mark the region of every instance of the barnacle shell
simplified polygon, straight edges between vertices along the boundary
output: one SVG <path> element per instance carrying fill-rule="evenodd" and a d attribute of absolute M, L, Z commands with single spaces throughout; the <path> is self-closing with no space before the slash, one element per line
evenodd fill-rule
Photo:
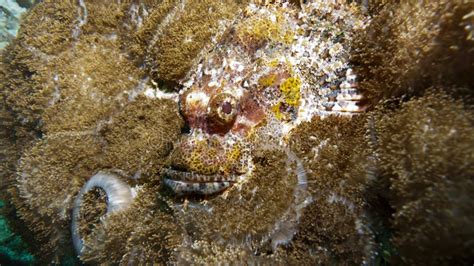
<path fill-rule="evenodd" d="M 75 199 L 72 216 L 71 229 L 73 243 L 78 255 L 82 254 L 83 250 L 83 240 L 79 232 L 80 208 L 82 204 L 84 195 L 91 190 L 95 188 L 100 188 L 105 192 L 107 199 L 107 211 L 105 215 L 110 215 L 118 211 L 125 209 L 129 206 L 133 199 L 130 187 L 129 185 L 122 181 L 116 176 L 112 174 L 102 173 L 98 173 L 90 178 L 81 189 Z"/>

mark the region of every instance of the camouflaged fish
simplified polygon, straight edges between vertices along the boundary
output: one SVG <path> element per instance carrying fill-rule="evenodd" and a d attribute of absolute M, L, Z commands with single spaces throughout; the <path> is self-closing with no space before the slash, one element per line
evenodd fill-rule
<path fill-rule="evenodd" d="M 310 120 L 313 115 L 323 116 L 331 114 L 351 115 L 364 110 L 358 103 L 362 98 L 357 89 L 356 76 L 349 67 L 347 41 L 351 38 L 349 28 L 362 27 L 362 23 L 355 18 L 341 21 L 342 16 L 348 16 L 348 10 L 338 9 L 332 4 L 324 5 L 318 2 L 302 6 L 302 10 L 289 8 L 288 3 L 263 6 L 249 5 L 244 12 L 226 31 L 221 41 L 195 65 L 181 82 L 185 88 L 180 92 L 179 99 L 180 110 L 190 130 L 189 134 L 184 134 L 170 157 L 170 166 L 161 171 L 165 178 L 163 182 L 179 195 L 195 193 L 205 195 L 217 193 L 244 179 L 249 167 L 249 149 L 259 143 L 252 143 L 252 136 L 258 127 L 264 127 L 269 120 L 274 120 L 272 134 L 284 140 L 292 128 L 302 121 Z M 314 20 L 319 16 L 330 16 L 335 25 L 326 24 L 318 25 Z"/>

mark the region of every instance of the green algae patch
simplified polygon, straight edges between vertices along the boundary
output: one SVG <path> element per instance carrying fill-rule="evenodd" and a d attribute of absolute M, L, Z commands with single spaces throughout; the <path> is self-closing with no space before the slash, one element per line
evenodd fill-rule
<path fill-rule="evenodd" d="M 35 258 L 33 256 L 28 250 L 28 246 L 23 241 L 20 236 L 14 234 L 14 233 L 11 229 L 7 220 L 4 216 L 0 216 L 0 262 L 4 263 L 21 264 L 32 264 L 35 262 Z M 0 200 L 0 213 L 2 213 L 2 210 L 5 206 L 4 202 Z"/>

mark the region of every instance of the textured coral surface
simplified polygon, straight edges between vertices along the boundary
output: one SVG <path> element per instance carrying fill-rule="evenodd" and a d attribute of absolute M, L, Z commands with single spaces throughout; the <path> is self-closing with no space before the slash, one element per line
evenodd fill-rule
<path fill-rule="evenodd" d="M 9 227 L 25 240 L 38 263 L 141 264 L 242 264 L 337 265 L 372 264 L 468 265 L 474 263 L 474 196 L 474 133 L 473 124 L 474 4 L 468 1 L 438 1 L 423 3 L 392 1 L 261 1 L 137 0 L 117 1 L 95 0 L 62 1 L 43 0 L 24 16 L 18 35 L 0 54 L 0 182 L 1 213 L 9 219 Z"/>

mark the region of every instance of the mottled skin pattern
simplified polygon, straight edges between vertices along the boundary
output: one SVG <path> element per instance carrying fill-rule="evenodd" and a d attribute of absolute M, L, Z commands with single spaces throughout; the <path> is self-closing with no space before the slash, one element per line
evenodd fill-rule
<path fill-rule="evenodd" d="M 281 56 L 288 53 L 294 41 L 306 33 L 298 33 L 297 26 L 301 22 L 295 13 L 290 12 L 282 13 L 278 4 L 263 10 L 271 17 L 268 21 L 252 8 L 247 9 L 240 22 L 230 27 L 222 41 L 195 66 L 183 81 L 185 89 L 180 92 L 179 101 L 180 111 L 189 128 L 189 133 L 183 135 L 180 142 L 173 151 L 170 157 L 169 168 L 162 171 L 166 185 L 179 195 L 196 193 L 206 195 L 222 191 L 234 183 L 244 179 L 249 167 L 249 150 L 260 143 L 253 143 L 253 133 L 269 119 L 277 120 L 281 128 L 293 128 L 301 117 L 301 113 L 306 107 L 300 107 L 303 101 L 310 102 L 315 100 L 307 98 L 315 93 L 302 94 L 302 81 L 304 77 L 298 68 L 293 67 L 289 59 Z M 339 84 L 340 90 L 333 90 L 326 96 L 327 100 L 320 104 L 321 111 L 328 113 L 350 113 L 363 111 L 356 103 L 362 99 L 356 88 L 355 76 L 349 68 L 346 73 L 337 79 L 346 80 Z M 262 20 L 264 31 L 259 38 L 259 33 L 251 32 L 253 23 L 258 25 Z M 289 131 L 277 135 L 284 138 Z"/>

